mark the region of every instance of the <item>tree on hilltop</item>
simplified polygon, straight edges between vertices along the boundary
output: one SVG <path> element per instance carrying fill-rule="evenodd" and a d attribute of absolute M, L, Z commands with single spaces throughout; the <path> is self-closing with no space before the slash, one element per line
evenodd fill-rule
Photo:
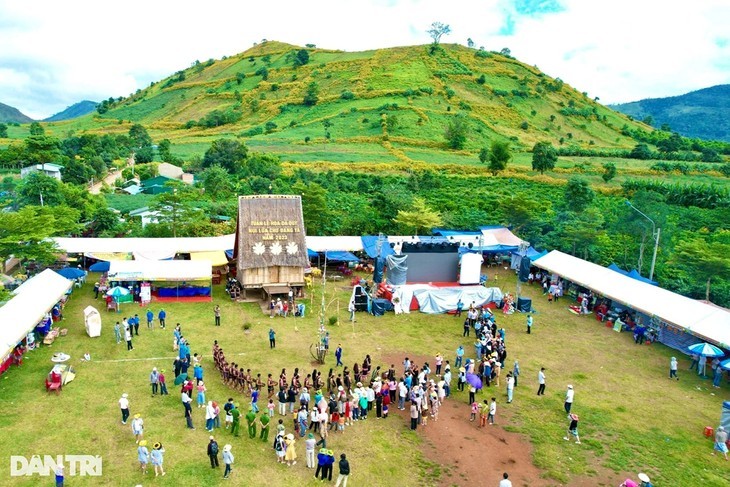
<path fill-rule="evenodd" d="M 450 34 L 451 32 L 450 26 L 441 22 L 433 22 L 427 32 L 433 40 L 433 45 L 438 45 L 442 36 Z"/>
<path fill-rule="evenodd" d="M 446 139 L 448 147 L 452 149 L 459 150 L 464 148 L 467 138 L 468 124 L 466 118 L 463 114 L 459 114 L 453 117 L 446 127 L 444 135 Z"/>
<path fill-rule="evenodd" d="M 306 49 L 301 49 L 295 54 L 293 63 L 295 68 L 296 67 L 302 66 L 308 64 L 310 59 L 309 53 Z"/>
<path fill-rule="evenodd" d="M 319 100 L 318 93 L 319 95 L 319 88 L 316 82 L 312 81 L 308 86 L 305 95 L 303 99 L 303 104 L 306 106 L 312 106 L 316 105 Z"/>

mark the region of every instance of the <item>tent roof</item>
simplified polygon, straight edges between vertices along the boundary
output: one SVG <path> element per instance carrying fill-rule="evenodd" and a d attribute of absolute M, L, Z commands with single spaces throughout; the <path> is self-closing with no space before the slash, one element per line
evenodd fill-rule
<path fill-rule="evenodd" d="M 361 238 L 364 250 L 370 258 L 374 258 L 378 257 L 377 244 L 379 236 L 362 236 Z M 384 257 L 388 255 L 394 254 L 394 251 L 386 237 L 384 237 L 382 241 L 381 246 L 380 256 Z"/>
<path fill-rule="evenodd" d="M 480 228 L 484 237 L 493 237 L 496 241 L 496 243 L 505 246 L 520 246 L 524 241 L 512 233 L 508 228 L 501 226 L 484 226 Z M 482 245 L 486 246 L 490 244 L 485 241 Z"/>
<path fill-rule="evenodd" d="M 202 252 L 191 252 L 190 257 L 192 261 L 199 261 L 206 260 L 210 261 L 213 266 L 224 266 L 228 264 L 229 260 L 226 255 L 225 251 L 204 251 Z"/>
<path fill-rule="evenodd" d="M 140 280 L 163 281 L 182 281 L 206 279 L 210 279 L 212 274 L 212 265 L 210 260 L 192 260 L 188 261 L 176 260 L 163 260 L 159 261 L 111 261 L 107 277 L 111 280 L 125 280 L 136 281 Z"/>
<path fill-rule="evenodd" d="M 73 238 L 59 237 L 54 239 L 58 247 L 68 253 L 131 253 L 135 252 L 142 253 L 150 252 L 175 253 L 184 253 L 219 250 L 223 251 L 233 248 L 235 235 L 231 234 L 222 236 L 208 237 L 153 238 Z"/>
<path fill-rule="evenodd" d="M 345 251 L 326 251 L 325 255 L 327 259 L 332 261 L 349 262 L 358 262 L 359 258 L 353 254 L 349 252 Z"/>
<path fill-rule="evenodd" d="M 318 252 L 322 252 L 330 250 L 348 251 L 351 252 L 363 250 L 363 242 L 361 236 L 306 236 L 306 242 L 307 248 Z"/>
<path fill-rule="evenodd" d="M 609 269 L 557 251 L 553 251 L 545 256 L 534 261 L 534 265 L 590 289 L 615 301 L 651 316 L 656 316 L 665 322 L 682 328 L 696 336 L 726 349 L 730 348 L 730 311 L 715 307 L 621 274 Z"/>
<path fill-rule="evenodd" d="M 4 360 L 12 351 L 15 346 L 34 328 L 73 285 L 72 281 L 61 276 L 52 270 L 48 269 L 31 278 L 20 286 L 14 291 L 15 296 L 0 308 L 0 361 Z"/>

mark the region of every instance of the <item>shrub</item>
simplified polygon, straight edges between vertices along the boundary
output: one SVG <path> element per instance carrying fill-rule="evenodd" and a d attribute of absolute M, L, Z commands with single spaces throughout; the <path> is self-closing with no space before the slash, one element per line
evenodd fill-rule
<path fill-rule="evenodd" d="M 338 322 L 338 317 L 336 316 L 331 316 L 328 318 L 328 322 L 330 326 L 333 326 L 337 324 Z"/>
<path fill-rule="evenodd" d="M 277 124 L 272 121 L 268 121 L 265 125 L 265 131 L 266 133 L 270 133 L 276 129 L 278 127 Z"/>
<path fill-rule="evenodd" d="M 246 137 L 250 137 L 262 134 L 264 131 L 263 127 L 257 126 L 249 129 L 243 132 L 242 135 Z"/>
<path fill-rule="evenodd" d="M 353 92 L 346 90 L 341 93 L 340 98 L 344 100 L 351 100 L 355 98 L 355 96 Z"/>

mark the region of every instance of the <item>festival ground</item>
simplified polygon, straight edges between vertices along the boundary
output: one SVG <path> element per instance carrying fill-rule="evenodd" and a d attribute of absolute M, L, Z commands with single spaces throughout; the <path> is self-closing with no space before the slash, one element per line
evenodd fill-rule
<path fill-rule="evenodd" d="M 711 454 L 713 443 L 702 435 L 704 427 L 718 425 L 722 399 L 728 400 L 728 384 L 713 390 L 711 382 L 686 371 L 690 363 L 682 354 L 659 345 L 635 345 L 630 335 L 616 333 L 592 319 L 568 313 L 568 300 L 549 304 L 536 287 L 522 286 L 537 311 L 531 336 L 524 333 L 525 316 L 496 314 L 498 326 L 507 329 L 507 371 L 517 357 L 522 369 L 513 404 L 506 404 L 504 386 L 481 393 L 479 399 L 497 396 L 498 409 L 496 425 L 480 430 L 470 421 L 466 393 L 455 393 L 440 410 L 439 422 L 413 432 L 394 406 L 388 420 L 367 419 L 330 436 L 328 445 L 336 454 L 347 453 L 352 472 L 348 485 L 384 485 L 397 482 L 403 485 L 494 485 L 503 471 L 510 472 L 515 485 L 616 485 L 627 476 L 646 471 L 655 485 L 727 485 L 730 479 L 727 462 Z M 64 325 L 70 332 L 49 347 L 29 353 L 22 367 L 10 369 L 0 380 L 0 450 L 7 455 L 90 454 L 103 456 L 102 478 L 66 478 L 75 485 L 197 485 L 222 483 L 222 470 L 211 470 L 205 452 L 209 434 L 205 431 L 203 409 L 193 408 L 196 430 L 186 430 L 178 387 L 172 386 L 172 330 L 179 321 L 193 353 L 202 353 L 209 399 L 223 403 L 231 395 L 247 408 L 247 399 L 224 386 L 212 364 L 211 345 L 216 338 L 231 359 L 257 373 L 278 375 L 282 368 L 310 371 L 314 366 L 308 347 L 316 338 L 321 287 L 306 297 L 306 318 L 268 318 L 255 303 L 234 303 L 215 285 L 213 303 L 163 303 L 168 315 L 166 330 L 147 328 L 144 319 L 132 352 L 114 342 L 113 323 L 124 316 L 147 310 L 131 304 L 123 305 L 121 314 L 106 313 L 98 300 L 103 320 L 102 337 L 91 339 L 84 334 L 82 309 L 94 303 L 91 285 L 75 291 L 65 311 Z M 325 320 L 339 313 L 340 325 L 330 327 L 332 348 L 342 343 L 345 363 L 350 366 L 368 353 L 384 368 L 406 351 L 410 356 L 433 358 L 439 351 L 452 361 L 456 346 L 464 344 L 467 357 L 475 354 L 471 340 L 462 338 L 461 320 L 451 315 L 392 315 L 377 318 L 359 313 L 355 325 L 347 322 L 348 287 L 327 282 Z M 299 461 L 294 467 L 279 466 L 269 445 L 221 430 L 214 433 L 221 447 L 230 442 L 236 459 L 230 485 L 314 486 L 313 472 L 305 468 L 303 440 L 296 443 Z M 134 439 L 129 425 L 122 425 L 117 401 L 123 392 L 129 393 L 131 414 L 141 413 L 145 421 L 145 439 L 164 443 L 166 476 L 156 479 L 150 472 L 143 478 L 138 466 Z M 61 351 L 70 354 L 78 376 L 58 395 L 45 393 L 43 382 L 51 366 L 50 356 Z M 567 424 L 562 404 L 567 383 L 576 387 L 574 411 L 581 415 L 581 446 L 563 441 Z M 170 396 L 152 397 L 147 378 L 153 366 L 167 370 Z M 511 271 L 488 269 L 490 284 L 514 293 L 516 282 Z M 680 382 L 668 380 L 669 359 L 673 355 L 680 357 Z M 547 395 L 536 397 L 537 370 L 546 366 Z M 9 478 L 3 473 L 2 485 L 38 485 L 38 478 Z M 222 327 L 213 327 L 213 305 L 222 307 Z M 269 326 L 277 331 L 277 349 L 268 349 Z M 91 353 L 91 363 L 79 362 L 84 352 Z M 334 364 L 334 357 L 328 357 L 323 376 Z M 153 312 L 159 311 L 160 303 L 152 303 Z M 284 422 L 291 431 L 291 417 Z"/>

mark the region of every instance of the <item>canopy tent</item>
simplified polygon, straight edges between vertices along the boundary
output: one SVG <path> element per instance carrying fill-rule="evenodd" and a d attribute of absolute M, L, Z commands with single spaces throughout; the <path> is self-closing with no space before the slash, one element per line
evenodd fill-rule
<path fill-rule="evenodd" d="M 317 252 L 324 252 L 330 250 L 336 250 L 354 252 L 363 250 L 363 242 L 361 236 L 306 236 L 306 244 L 307 248 Z"/>
<path fill-rule="evenodd" d="M 92 272 L 106 272 L 109 270 L 110 266 L 110 262 L 108 261 L 100 261 L 93 264 L 89 267 L 89 271 Z"/>
<path fill-rule="evenodd" d="M 328 261 L 339 262 L 359 262 L 360 259 L 352 253 L 345 251 L 326 251 L 325 256 Z"/>
<path fill-rule="evenodd" d="M 86 331 L 89 337 L 99 337 L 101 333 L 101 317 L 97 309 L 92 306 L 87 306 L 84 310 L 84 318 Z"/>
<path fill-rule="evenodd" d="M 474 302 L 476 306 L 481 306 L 491 302 L 498 302 L 502 300 L 503 294 L 499 288 L 486 288 L 482 286 L 464 286 L 460 287 L 438 288 L 437 287 L 420 289 L 415 290 L 413 294 L 419 304 L 419 308 L 421 312 L 431 314 L 448 312 L 456 309 L 459 300 L 468 305 Z"/>
<path fill-rule="evenodd" d="M 607 267 L 607 268 L 613 271 L 640 281 L 650 284 L 654 285 L 658 285 L 658 283 L 642 276 L 636 269 L 630 271 L 626 271 L 617 266 L 614 262 Z"/>
<path fill-rule="evenodd" d="M 55 271 L 60 275 L 67 279 L 73 280 L 85 277 L 85 272 L 81 269 L 73 267 L 64 267 L 66 268 L 59 269 Z"/>
<path fill-rule="evenodd" d="M 135 260 L 170 260 L 174 258 L 176 254 L 175 250 L 171 250 L 160 250 L 140 251 L 136 251 L 132 254 Z"/>
<path fill-rule="evenodd" d="M 307 255 L 309 259 L 319 258 L 319 253 L 310 249 L 307 249 Z"/>
<path fill-rule="evenodd" d="M 213 267 L 225 266 L 228 265 L 229 261 L 228 257 L 224 251 L 204 251 L 202 252 L 191 252 L 190 255 L 191 261 L 210 261 Z"/>
<path fill-rule="evenodd" d="M 46 269 L 23 284 L 14 291 L 15 296 L 0 308 L 0 364 L 12 353 L 14 348 L 45 316 L 73 285 L 72 281 L 61 276 L 52 270 Z"/>
<path fill-rule="evenodd" d="M 234 248 L 235 234 L 221 236 L 209 237 L 148 238 L 72 238 L 60 237 L 54 238 L 56 245 L 67 253 L 83 253 L 92 254 L 100 260 L 115 260 L 115 259 L 102 259 L 97 253 L 126 253 L 130 254 L 136 252 L 143 255 L 152 252 L 158 252 L 166 255 L 170 253 L 186 253 L 206 251 L 223 251 Z"/>
<path fill-rule="evenodd" d="M 394 251 L 389 242 L 387 237 L 383 237 L 380 242 L 380 251 L 378 254 L 378 239 L 381 237 L 375 236 L 362 236 L 361 238 L 364 251 L 365 251 L 370 258 L 385 257 L 394 254 Z"/>
<path fill-rule="evenodd" d="M 534 265 L 589 289 L 614 301 L 687 332 L 701 339 L 726 349 L 730 348 L 730 311 L 695 300 L 621 274 L 609 269 L 557 251 L 553 251 L 545 256 L 534 261 Z M 662 329 L 660 329 L 660 340 L 662 340 Z"/>
<path fill-rule="evenodd" d="M 159 261 L 111 261 L 108 276 L 109 280 L 116 281 L 179 281 L 210 280 L 212 276 L 212 265 L 210 260 L 189 261 L 177 260 L 163 260 Z"/>
<path fill-rule="evenodd" d="M 510 268 L 516 270 L 520 268 L 520 264 L 523 258 L 526 257 L 532 261 L 533 261 L 545 255 L 547 255 L 547 251 L 539 252 L 530 245 L 526 250 L 522 251 L 518 250 L 511 252 L 511 263 Z"/>

